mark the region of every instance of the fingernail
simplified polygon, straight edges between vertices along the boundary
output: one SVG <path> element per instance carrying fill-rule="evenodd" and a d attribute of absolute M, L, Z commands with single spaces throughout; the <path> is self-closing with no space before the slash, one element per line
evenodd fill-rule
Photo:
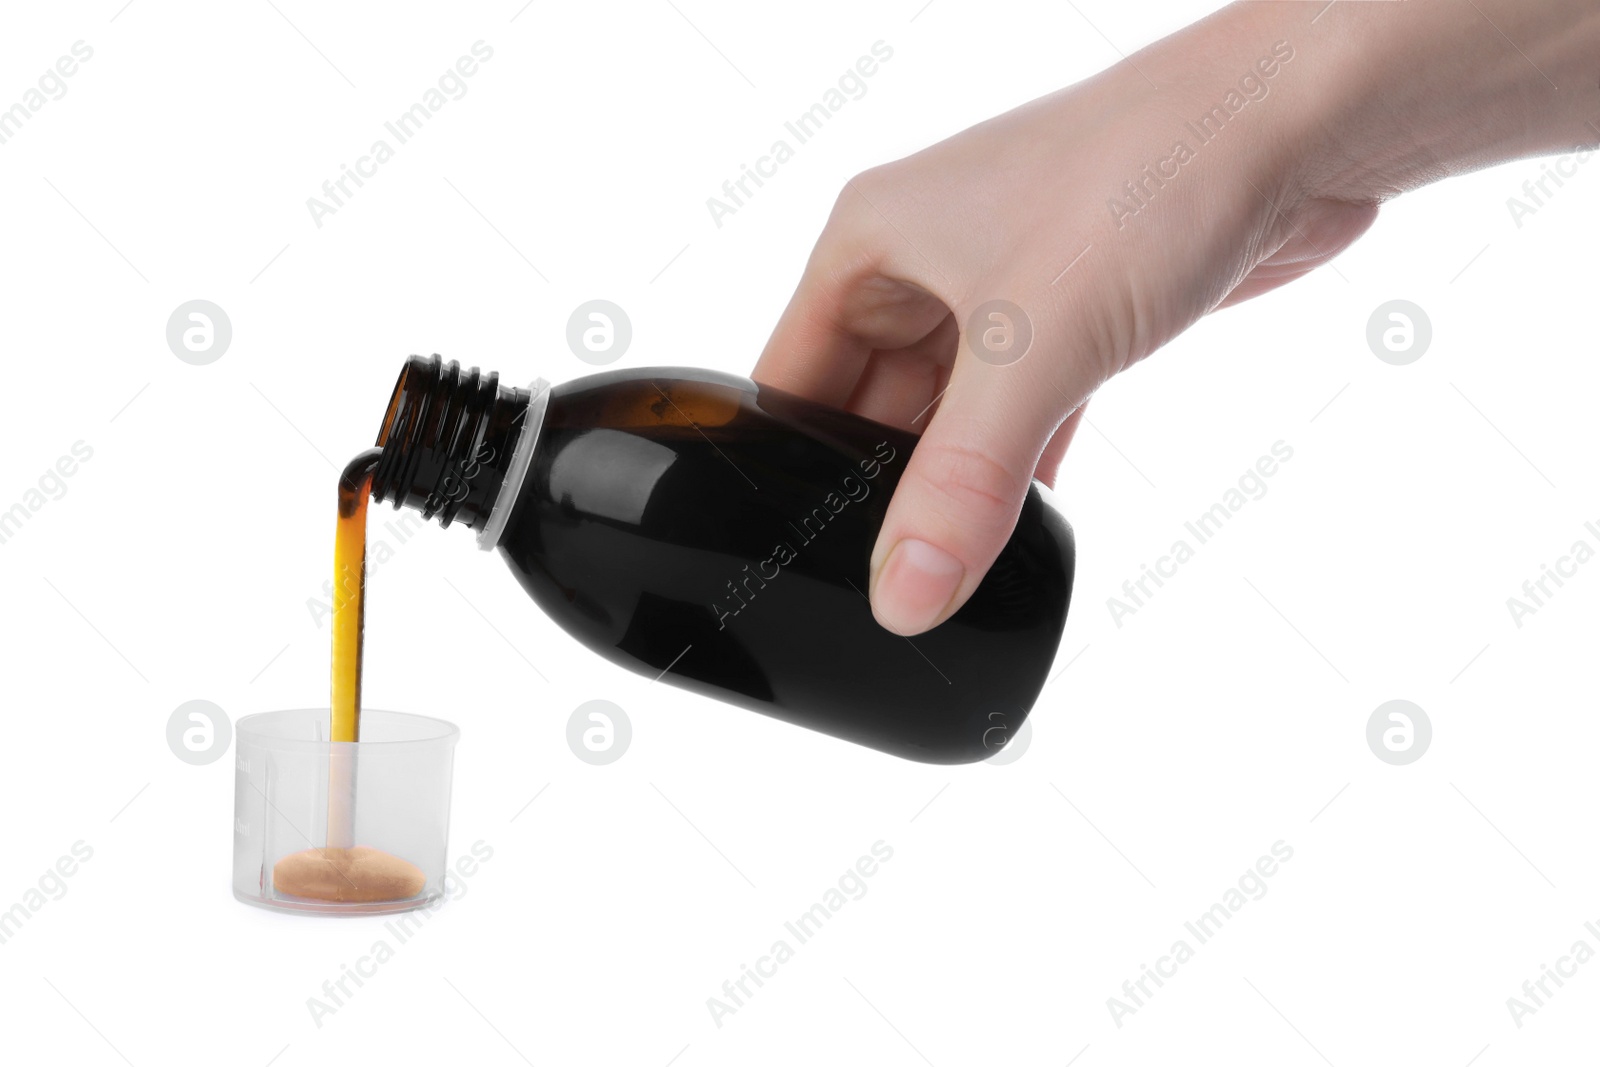
<path fill-rule="evenodd" d="M 938 620 L 957 592 L 964 575 L 964 566 L 958 559 L 941 549 L 917 539 L 904 539 L 897 543 L 878 572 L 871 594 L 872 608 L 880 624 L 897 633 L 910 636 L 931 628 Z"/>

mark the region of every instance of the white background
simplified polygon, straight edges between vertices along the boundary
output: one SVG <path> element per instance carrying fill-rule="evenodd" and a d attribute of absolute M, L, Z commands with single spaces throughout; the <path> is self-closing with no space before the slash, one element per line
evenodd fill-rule
<path fill-rule="evenodd" d="M 966 2 L 764 5 L 688 0 L 595 4 L 340 5 L 105 0 L 8 11 L 0 42 L 0 107 L 15 103 L 79 39 L 95 54 L 0 152 L 5 379 L 0 509 L 11 507 L 80 439 L 94 454 L 0 551 L 6 705 L 0 910 L 15 904 L 80 839 L 94 855 L 0 952 L 0 1055 L 9 1062 L 284 1065 L 347 1062 L 604 1063 L 1134 1064 L 1202 1060 L 1303 1065 L 1568 1063 L 1591 1038 L 1600 963 L 1588 964 L 1518 1029 L 1505 1003 L 1600 920 L 1592 653 L 1600 564 L 1585 568 L 1518 629 L 1505 602 L 1600 519 L 1592 482 L 1597 161 L 1518 228 L 1505 204 L 1543 164 L 1509 164 L 1404 198 L 1331 269 L 1207 321 L 1100 394 L 1061 474 L 1058 497 L 1079 535 L 1078 589 L 1053 679 L 1034 711 L 1031 746 L 1009 766 L 917 766 L 685 694 L 608 666 L 551 625 L 465 530 L 424 530 L 373 573 L 366 651 L 368 704 L 445 716 L 460 725 L 451 856 L 482 840 L 495 853 L 448 906 L 319 1028 L 306 1003 L 382 936 L 380 921 L 286 917 L 239 905 L 229 892 L 232 759 L 193 768 L 168 752 L 164 725 L 182 701 L 213 700 L 232 716 L 326 701 L 328 630 L 307 610 L 329 571 L 336 466 L 369 443 L 403 357 L 436 351 L 520 381 L 585 374 L 563 337 L 573 307 L 598 296 L 628 309 L 635 339 L 622 364 L 750 369 L 844 180 L 1098 69 L 1202 14 L 1207 4 Z M 1281 439 L 1294 458 L 1143 610 L 1116 626 L 1105 603 Z M 830 124 L 719 230 L 704 204 L 881 39 L 895 54 Z M 427 127 L 319 229 L 305 204 L 481 38 L 495 54 Z M 719 1028 L 706 1006 L 879 839 L 895 854 L 816 938 Z M 1294 858 L 1142 1008 L 1116 1026 L 1108 1002 L 1281 839 Z M 633 719 L 632 749 L 606 768 L 577 761 L 563 739 L 570 711 L 595 697 L 616 701 Z M 196 297 L 221 304 L 234 325 L 231 349 L 208 367 L 180 363 L 164 340 L 172 309 Z M 1423 759 L 1390 767 L 1366 747 L 1367 717 L 1395 697 L 1425 708 L 1435 735 Z M 1409 367 L 1381 363 L 1364 338 L 1374 308 L 1402 297 L 1431 316 L 1433 345 Z"/>

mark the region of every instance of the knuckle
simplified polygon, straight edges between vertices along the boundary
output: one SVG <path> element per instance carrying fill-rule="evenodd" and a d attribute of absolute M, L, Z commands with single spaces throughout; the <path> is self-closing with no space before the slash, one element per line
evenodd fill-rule
<path fill-rule="evenodd" d="M 1009 531 L 1014 522 L 1029 481 L 979 449 L 959 443 L 938 443 L 925 441 L 918 449 L 922 478 L 935 496 L 935 503 L 953 525 L 987 535 Z"/>
<path fill-rule="evenodd" d="M 871 200 L 875 198 L 875 194 L 886 194 L 889 189 L 897 183 L 895 163 L 887 163 L 865 169 L 857 173 L 847 181 L 840 195 L 841 202 L 847 200 L 854 202 L 863 199 Z"/>
<path fill-rule="evenodd" d="M 876 231 L 888 227 L 884 211 L 889 210 L 895 196 L 895 192 L 902 184 L 894 169 L 894 164 L 886 164 L 860 172 L 847 181 L 836 199 L 830 222 L 842 223 L 856 230 Z"/>
<path fill-rule="evenodd" d="M 917 175 L 898 161 L 864 170 L 848 181 L 839 193 L 822 235 L 831 257 L 854 282 L 876 274 L 916 288 L 914 294 L 904 285 L 893 286 L 894 294 L 920 299 L 924 293 L 950 306 L 956 295 L 950 279 L 966 273 L 939 233 L 915 207 Z"/>

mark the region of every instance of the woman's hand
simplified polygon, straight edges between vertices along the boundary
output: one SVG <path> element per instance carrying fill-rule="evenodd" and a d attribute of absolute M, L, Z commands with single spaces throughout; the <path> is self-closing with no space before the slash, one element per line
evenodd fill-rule
<path fill-rule="evenodd" d="M 1310 272 L 1343 250 L 1373 223 L 1380 199 L 1480 161 L 1485 152 L 1504 158 L 1540 148 L 1513 107 L 1506 107 L 1499 134 L 1427 113 L 1434 94 L 1453 92 L 1438 73 L 1452 69 L 1479 89 L 1498 78 L 1519 93 L 1537 95 L 1536 77 L 1487 23 L 1463 26 L 1464 5 L 1416 0 L 1411 4 L 1338 4 L 1311 22 L 1321 4 L 1237 4 L 1095 76 L 853 179 L 840 195 L 799 284 L 755 370 L 760 381 L 923 434 L 897 488 L 872 556 L 870 598 L 880 624 L 913 635 L 939 624 L 965 602 L 1007 541 L 1032 477 L 1050 483 L 1088 399 L 1102 383 L 1160 347 L 1210 311 L 1260 294 Z M 1441 126 L 1426 138 L 1397 128 L 1396 110 L 1414 97 L 1420 120 Z M 1444 53 L 1430 70 L 1390 39 L 1429 41 Z M 1593 29 L 1596 21 L 1578 0 L 1550 0 Z M 1480 7 L 1541 6 L 1538 0 L 1481 0 Z"/>

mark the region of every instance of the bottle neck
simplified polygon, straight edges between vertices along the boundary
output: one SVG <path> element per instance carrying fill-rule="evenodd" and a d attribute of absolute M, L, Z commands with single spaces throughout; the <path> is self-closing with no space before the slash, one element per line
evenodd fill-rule
<path fill-rule="evenodd" d="M 509 515 L 511 500 L 501 500 L 502 492 L 515 498 L 538 429 L 530 418 L 536 394 L 543 401 L 542 381 L 532 390 L 500 386 L 497 373 L 462 369 L 457 361 L 443 362 L 436 356 L 411 356 L 402 369 L 376 442 L 382 452 L 373 475 L 371 499 L 417 510 L 446 527 L 460 522 L 479 532 L 482 548 L 486 532 L 497 538 Z"/>

